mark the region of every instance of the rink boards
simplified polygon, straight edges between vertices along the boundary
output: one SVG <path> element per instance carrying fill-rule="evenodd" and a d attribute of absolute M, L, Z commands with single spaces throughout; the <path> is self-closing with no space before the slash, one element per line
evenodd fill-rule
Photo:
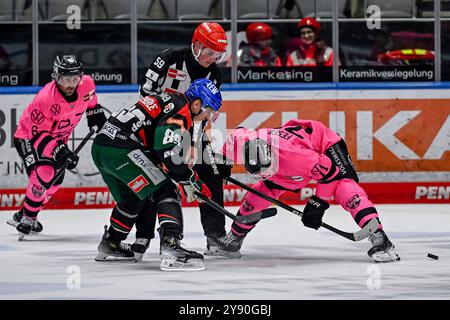
<path fill-rule="evenodd" d="M 450 203 L 450 182 L 445 182 L 441 183 L 361 183 L 364 188 L 373 202 L 377 204 L 396 204 L 419 203 Z M 84 187 L 80 188 L 62 188 L 52 199 L 46 209 L 91 209 L 108 208 L 113 207 L 114 201 L 111 195 L 106 187 Z M 25 197 L 25 190 L 21 189 L 4 189 L 0 191 L 0 210 L 14 210 L 20 207 Z M 280 199 L 285 202 L 291 204 L 303 204 L 315 191 L 315 185 L 308 185 L 298 193 L 288 192 L 282 195 Z M 224 198 L 226 206 L 239 206 L 242 200 L 245 195 L 246 191 L 236 186 L 225 185 L 224 188 Z M 187 202 L 183 196 L 182 206 L 187 207 L 196 206 L 197 202 Z"/>
<path fill-rule="evenodd" d="M 323 84 L 314 86 L 288 85 L 279 86 L 272 84 L 253 86 L 225 85 L 223 92 L 224 102 L 219 119 L 213 126 L 213 145 L 216 150 L 222 145 L 227 130 L 240 126 L 252 129 L 263 127 L 276 127 L 293 118 L 314 119 L 322 122 L 338 132 L 347 142 L 349 151 L 358 170 L 362 182 L 372 200 L 378 203 L 450 203 L 450 90 L 447 84 L 418 83 L 409 85 L 375 86 Z M 28 182 L 22 164 L 12 144 L 12 137 L 23 109 L 31 102 L 38 88 L 6 89 L 0 90 L 1 105 L 0 110 L 0 209 L 16 208 L 23 199 L 23 189 Z M 105 192 L 104 185 L 90 157 L 90 142 L 80 153 L 80 162 L 75 173 L 68 173 L 64 182 L 64 190 L 55 197 L 54 206 L 61 208 L 101 207 L 112 205 Z M 131 106 L 139 99 L 136 86 L 98 87 L 99 102 L 113 112 L 121 108 Z M 227 205 L 237 205 L 242 191 L 225 185 Z M 68 145 L 74 147 L 87 133 L 86 121 L 82 120 Z M 298 204 L 312 194 L 315 185 L 311 185 L 299 194 L 288 194 L 286 199 Z M 233 175 L 244 176 L 242 168 L 238 166 L 233 169 Z"/>

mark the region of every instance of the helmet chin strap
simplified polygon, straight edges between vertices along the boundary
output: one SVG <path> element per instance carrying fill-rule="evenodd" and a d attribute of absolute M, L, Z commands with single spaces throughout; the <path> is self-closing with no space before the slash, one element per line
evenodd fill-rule
<path fill-rule="evenodd" d="M 191 50 L 194 57 L 196 61 L 200 63 L 199 59 L 198 59 L 201 53 L 201 49 L 199 49 L 199 51 L 197 55 L 195 54 L 194 49 L 194 43 L 191 43 Z"/>

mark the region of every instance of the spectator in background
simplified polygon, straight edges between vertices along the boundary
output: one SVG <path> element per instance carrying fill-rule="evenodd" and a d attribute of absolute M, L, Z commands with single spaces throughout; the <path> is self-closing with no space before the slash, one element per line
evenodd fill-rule
<path fill-rule="evenodd" d="M 252 23 L 247 26 L 246 31 L 247 43 L 238 51 L 239 62 L 239 66 L 253 66 L 258 67 L 281 66 L 281 61 L 271 46 L 272 30 L 270 26 L 264 23 L 260 23 Z"/>
<path fill-rule="evenodd" d="M 324 41 L 320 39 L 320 24 L 313 18 L 308 17 L 303 19 L 299 22 L 298 27 L 300 34 L 300 40 L 297 45 L 297 48 L 288 55 L 286 65 L 289 66 L 332 66 L 333 60 L 333 52 L 332 48 L 328 47 Z"/>

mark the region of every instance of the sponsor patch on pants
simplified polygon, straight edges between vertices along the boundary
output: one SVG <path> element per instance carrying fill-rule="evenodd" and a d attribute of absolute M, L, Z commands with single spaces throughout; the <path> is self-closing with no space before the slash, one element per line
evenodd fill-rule
<path fill-rule="evenodd" d="M 152 182 L 155 186 L 156 185 L 167 179 L 161 171 L 141 150 L 137 149 L 127 154 L 128 158 L 132 160 L 134 164 L 143 170 L 143 171 Z"/>
<path fill-rule="evenodd" d="M 128 184 L 129 187 L 136 193 L 140 192 L 145 186 L 149 185 L 149 182 L 148 182 L 143 175 L 139 175 L 139 176 L 130 182 Z"/>

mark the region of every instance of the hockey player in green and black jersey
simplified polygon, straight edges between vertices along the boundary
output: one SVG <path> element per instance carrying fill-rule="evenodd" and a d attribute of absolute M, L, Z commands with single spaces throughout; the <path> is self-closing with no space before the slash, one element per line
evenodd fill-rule
<path fill-rule="evenodd" d="M 189 154 L 190 141 L 189 130 L 192 124 L 192 118 L 202 113 L 212 117 L 218 112 L 222 101 L 220 92 L 212 81 L 202 78 L 193 82 L 185 94 L 164 93 L 143 98 L 130 108 L 121 110 L 111 115 L 94 141 L 92 149 L 93 159 L 117 204 L 112 211 L 109 228 L 105 227 L 105 231 L 98 249 L 97 261 L 109 260 L 110 258 L 132 260 L 134 255 L 131 246 L 122 242 L 128 235 L 137 219 L 149 226 L 137 231 L 136 238 L 150 239 L 154 238 L 154 229 L 157 217 L 159 221 L 161 266 L 161 270 L 204 270 L 203 254 L 184 249 L 179 242 L 183 237 L 183 219 L 181 207 L 181 198 L 175 182 L 181 185 L 188 199 L 194 199 L 195 190 L 211 199 L 211 193 L 209 189 L 189 167 L 183 156 Z M 143 246 L 143 252 L 148 247 L 149 241 L 145 243 L 133 245 Z"/>
<path fill-rule="evenodd" d="M 176 92 L 185 93 L 192 81 L 201 78 L 206 78 L 211 80 L 219 90 L 222 82 L 220 72 L 217 64 L 223 60 L 226 52 L 228 42 L 226 34 L 222 26 L 215 22 L 203 22 L 195 28 L 190 47 L 177 50 L 167 49 L 158 54 L 150 65 L 140 86 L 140 94 L 144 96 L 153 95 L 163 92 Z M 200 117 L 195 117 L 192 136 L 193 150 L 196 154 L 193 169 L 206 184 L 211 191 L 213 201 L 224 207 L 223 178 L 229 175 L 232 167 L 221 163 L 211 166 L 212 153 L 211 140 L 208 133 L 212 121 L 206 121 Z M 225 216 L 218 213 L 208 205 L 203 203 L 199 205 L 200 213 L 200 219 L 206 239 L 206 248 L 205 255 L 228 256 L 227 252 L 222 252 L 216 244 L 219 238 L 226 235 L 225 226 Z M 136 228 L 143 229 L 139 219 L 136 224 Z M 145 239 L 137 238 L 135 242 L 145 241 Z"/>

